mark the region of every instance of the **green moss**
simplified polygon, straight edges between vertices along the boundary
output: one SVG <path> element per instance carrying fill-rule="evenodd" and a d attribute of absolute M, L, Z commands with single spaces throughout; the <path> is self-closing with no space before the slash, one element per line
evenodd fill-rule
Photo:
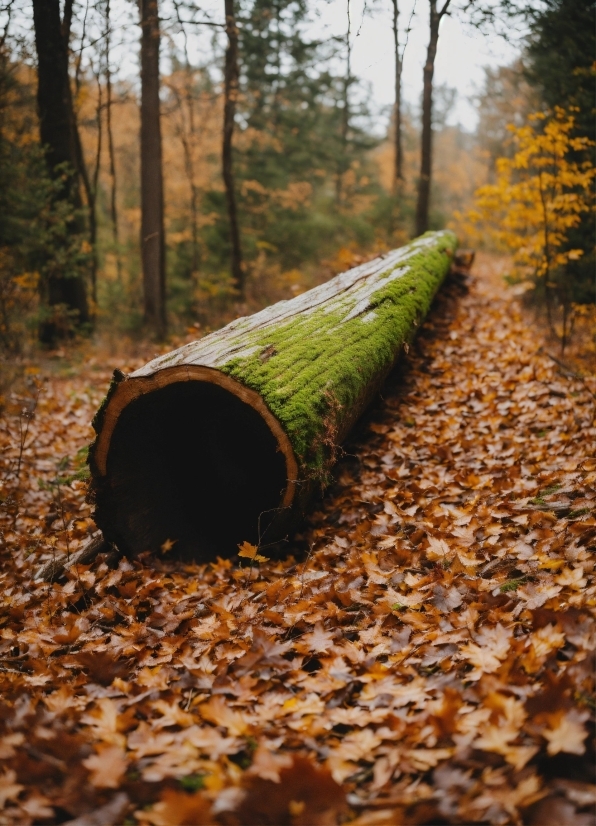
<path fill-rule="evenodd" d="M 263 330 L 259 329 L 239 335 L 237 343 L 245 352 L 254 348 L 250 355 L 242 355 L 227 362 L 220 369 L 260 394 L 286 430 L 297 456 L 303 478 L 323 475 L 334 459 L 334 445 L 369 399 L 369 387 L 377 384 L 391 368 L 404 345 L 412 339 L 448 269 L 456 244 L 455 236 L 449 232 L 428 234 L 407 247 L 401 260 L 377 277 L 374 291 L 354 307 L 357 288 L 335 297 L 313 311 L 304 312 Z M 264 360 L 258 356 L 264 351 L 271 355 Z M 354 313 L 361 305 L 362 312 Z"/>

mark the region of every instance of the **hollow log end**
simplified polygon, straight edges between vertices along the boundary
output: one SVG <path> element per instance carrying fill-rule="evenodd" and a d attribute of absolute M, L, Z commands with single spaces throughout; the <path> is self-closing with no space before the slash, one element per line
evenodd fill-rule
<path fill-rule="evenodd" d="M 126 554 L 175 552 L 177 556 L 202 560 L 233 555 L 242 541 L 265 545 L 281 538 L 288 527 L 293 510 L 298 467 L 288 437 L 259 395 L 217 370 L 198 366 L 164 368 L 151 376 L 115 377 L 93 423 L 98 436 L 89 451 L 91 481 L 89 497 L 95 506 L 94 519 L 106 538 Z"/>

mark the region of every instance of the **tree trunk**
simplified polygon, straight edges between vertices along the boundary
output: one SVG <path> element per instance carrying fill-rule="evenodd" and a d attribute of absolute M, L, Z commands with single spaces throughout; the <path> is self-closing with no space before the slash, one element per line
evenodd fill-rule
<path fill-rule="evenodd" d="M 235 17 L 234 0 L 225 0 L 226 33 L 228 41 L 225 57 L 224 86 L 224 117 L 222 155 L 222 170 L 225 188 L 230 233 L 231 255 L 231 266 L 234 285 L 240 294 L 244 296 L 245 282 L 238 221 L 232 154 L 235 114 L 239 81 L 238 52 L 238 31 Z"/>
<path fill-rule="evenodd" d="M 110 61 L 111 57 L 111 15 L 110 0 L 106 0 L 105 9 L 105 68 L 106 90 L 106 127 L 111 185 L 110 200 L 110 210 L 112 226 L 112 235 L 115 249 L 118 281 L 121 281 L 122 273 L 119 239 L 117 204 L 117 187 L 115 153 L 112 124 L 112 77 Z"/>
<path fill-rule="evenodd" d="M 141 22 L 141 209 L 141 240 L 144 298 L 144 315 L 146 323 L 160 339 L 166 334 L 165 285 L 165 247 L 160 106 L 159 92 L 160 88 L 159 65 L 160 36 L 157 0 L 140 0 Z"/>
<path fill-rule="evenodd" d="M 438 43 L 440 23 L 449 5 L 450 0 L 446 0 L 441 10 L 437 10 L 437 0 L 429 0 L 430 10 L 430 34 L 426 60 L 423 72 L 422 129 L 421 144 L 421 162 L 416 213 L 416 236 L 428 231 L 429 219 L 429 211 L 432 165 L 432 100 L 434 67 Z"/>
<path fill-rule="evenodd" d="M 401 119 L 401 88 L 402 60 L 399 51 L 399 36 L 398 25 L 399 15 L 398 0 L 392 0 L 393 4 L 393 27 L 395 62 L 395 92 L 394 115 L 395 126 L 394 147 L 394 166 L 393 189 L 394 195 L 397 191 L 398 185 L 403 178 L 402 124 Z"/>
<path fill-rule="evenodd" d="M 336 190 L 336 202 L 337 206 L 341 206 L 344 194 L 343 190 L 344 176 L 350 166 L 348 158 L 348 141 L 350 122 L 350 106 L 351 66 L 351 19 L 350 0 L 347 0 L 346 5 L 347 19 L 346 42 L 346 72 L 343 87 L 343 102 L 341 122 L 340 141 L 340 152 L 337 161 Z"/>
<path fill-rule="evenodd" d="M 93 423 L 98 436 L 89 453 L 96 521 L 107 539 L 129 554 L 158 549 L 170 540 L 182 551 L 204 559 L 217 553 L 230 556 L 244 539 L 261 546 L 280 539 L 303 510 L 311 494 L 326 484 L 341 444 L 420 325 L 453 257 L 457 239 L 450 231 L 428 234 L 403 248 L 354 269 L 290 301 L 283 301 L 250 317 L 241 318 L 205 338 L 158 358 L 126 378 L 119 371 Z"/>
<path fill-rule="evenodd" d="M 81 206 L 77 177 L 77 145 L 71 101 L 68 70 L 68 36 L 71 21 L 66 20 L 64 30 L 61 23 L 59 0 L 33 0 L 33 12 L 36 48 L 38 59 L 38 78 L 37 99 L 40 129 L 40 138 L 44 148 L 49 174 L 59 184 L 54 197 L 58 201 L 70 200 L 75 208 Z M 80 323 L 89 321 L 85 283 L 80 275 L 67 275 L 52 267 L 45 280 L 45 298 L 50 306 L 64 305 L 76 315 L 76 321 Z M 61 332 L 51 319 L 40 326 L 40 339 L 46 343 L 53 343 Z M 74 217 L 69 223 L 68 230 L 74 234 L 79 231 Z"/>

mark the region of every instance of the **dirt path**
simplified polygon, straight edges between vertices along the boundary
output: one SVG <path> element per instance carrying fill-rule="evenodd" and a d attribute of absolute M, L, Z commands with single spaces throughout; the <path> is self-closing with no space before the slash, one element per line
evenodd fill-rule
<path fill-rule="evenodd" d="M 337 484 L 319 506 L 292 556 L 245 570 L 226 562 L 180 569 L 167 560 L 123 562 L 113 571 L 103 561 L 73 570 L 67 581 L 47 586 L 31 581 L 37 565 L 67 547 L 74 550 L 92 528 L 80 481 L 58 484 L 57 460 L 74 455 L 89 437 L 88 423 L 108 376 L 89 365 L 75 378 L 51 379 L 40 398 L 21 456 L 20 487 L 14 489 L 19 452 L 19 417 L 4 418 L 3 459 L 8 469 L 4 485 L 2 614 L 0 823 L 65 822 L 91 811 L 103 813 L 103 820 L 79 819 L 76 823 L 201 824 L 323 824 L 466 823 L 593 824 L 594 661 L 596 447 L 595 402 L 587 384 L 567 376 L 544 354 L 493 264 L 480 261 L 469 295 L 454 283 L 445 288 L 422 333 L 340 465 Z M 62 477 L 77 471 L 73 461 L 63 464 Z"/>

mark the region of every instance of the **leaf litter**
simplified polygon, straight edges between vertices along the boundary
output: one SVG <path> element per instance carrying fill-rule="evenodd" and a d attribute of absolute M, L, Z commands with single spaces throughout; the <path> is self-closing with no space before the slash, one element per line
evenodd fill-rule
<path fill-rule="evenodd" d="M 502 282 L 498 265 L 486 259 L 466 292 L 459 283 L 447 284 L 414 346 L 343 456 L 334 486 L 312 510 L 309 522 L 283 558 L 267 558 L 246 542 L 236 558 L 199 566 L 172 559 L 173 536 L 159 558 L 119 559 L 103 553 L 90 565 L 72 565 L 56 583 L 35 581 L 40 566 L 79 549 L 96 530 L 87 504 L 81 451 L 91 438 L 89 423 L 110 377 L 92 358 L 74 375 L 31 375 L 28 391 L 12 396 L 0 424 L 2 451 L 0 670 L 0 820 L 3 824 L 98 823 L 168 826 L 179 824 L 381 824 L 464 823 L 593 824 L 595 671 L 596 432 L 592 377 L 573 378 L 538 350 L 537 335 Z"/>

